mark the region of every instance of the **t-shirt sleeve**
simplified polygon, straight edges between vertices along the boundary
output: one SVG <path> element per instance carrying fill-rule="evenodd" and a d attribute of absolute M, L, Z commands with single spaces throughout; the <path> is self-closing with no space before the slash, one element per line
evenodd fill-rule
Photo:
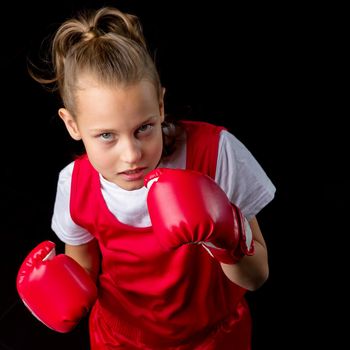
<path fill-rule="evenodd" d="M 248 220 L 254 216 L 274 198 L 276 188 L 260 165 L 248 149 L 232 134 L 225 130 L 220 133 L 219 147 L 215 180 L 225 192 L 232 203 L 239 207 L 244 215 Z"/>
<path fill-rule="evenodd" d="M 59 175 L 56 194 L 53 215 L 51 223 L 51 227 L 61 241 L 70 245 L 77 245 L 84 244 L 90 241 L 94 238 L 87 230 L 73 222 L 70 213 L 70 195 L 71 181 L 74 163 L 74 161 L 62 169 Z"/>

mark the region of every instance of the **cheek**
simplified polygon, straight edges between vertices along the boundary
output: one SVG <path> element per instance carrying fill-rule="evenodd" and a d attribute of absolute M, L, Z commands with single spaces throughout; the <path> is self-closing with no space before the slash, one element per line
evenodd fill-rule
<path fill-rule="evenodd" d="M 103 173 L 105 169 L 109 168 L 111 162 L 113 157 L 110 156 L 108 151 L 107 151 L 102 147 L 96 146 L 96 144 L 90 143 L 84 143 L 86 152 L 91 163 L 96 170 L 102 173 Z"/>
<path fill-rule="evenodd" d="M 147 153 L 151 156 L 153 155 L 155 157 L 155 161 L 158 161 L 162 153 L 163 147 L 162 134 L 160 130 L 157 134 L 157 135 L 153 140 L 153 142 L 149 144 L 148 151 Z"/>

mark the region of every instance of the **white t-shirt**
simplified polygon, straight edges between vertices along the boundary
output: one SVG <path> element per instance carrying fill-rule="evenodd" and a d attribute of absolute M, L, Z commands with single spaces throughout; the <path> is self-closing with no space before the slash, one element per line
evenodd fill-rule
<path fill-rule="evenodd" d="M 232 134 L 225 130 L 220 133 L 219 146 L 215 180 L 225 192 L 232 203 L 239 207 L 244 215 L 248 220 L 256 214 L 273 199 L 276 189 L 260 165 L 246 147 Z M 101 188 L 103 196 L 107 206 L 111 212 L 120 222 L 137 227 L 144 227 L 151 226 L 150 218 L 148 214 L 146 199 L 148 190 L 144 187 L 133 191 L 128 191 L 106 180 L 100 175 Z M 93 239 L 93 235 L 83 228 L 73 222 L 70 213 L 70 194 L 71 180 L 74 162 L 70 162 L 59 174 L 56 197 L 52 222 L 52 229 L 62 242 L 72 245 L 78 245 L 86 243 Z M 167 162 L 161 162 L 159 167 L 186 169 L 186 142 L 184 142 Z"/>

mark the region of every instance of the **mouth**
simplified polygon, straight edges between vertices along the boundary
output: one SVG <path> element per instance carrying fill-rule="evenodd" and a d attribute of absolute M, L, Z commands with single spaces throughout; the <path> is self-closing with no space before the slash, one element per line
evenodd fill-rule
<path fill-rule="evenodd" d="M 144 167 L 140 167 L 138 168 L 125 170 L 125 171 L 118 173 L 127 181 L 135 181 L 143 179 L 143 178 L 145 175 L 145 170 L 148 168 Z"/>

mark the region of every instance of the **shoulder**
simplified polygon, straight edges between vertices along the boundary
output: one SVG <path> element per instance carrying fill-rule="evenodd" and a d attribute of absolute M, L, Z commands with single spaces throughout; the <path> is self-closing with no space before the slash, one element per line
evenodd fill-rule
<path fill-rule="evenodd" d="M 70 196 L 70 193 L 73 173 L 75 162 L 76 161 L 72 161 L 62 169 L 59 173 L 57 185 L 57 195 L 68 197 Z"/>
<path fill-rule="evenodd" d="M 231 133 L 227 131 L 221 131 L 220 136 L 217 165 L 215 177 L 216 182 L 222 187 L 232 202 L 238 205 L 247 217 L 251 217 L 255 215 L 269 202 L 273 199 L 275 191 L 275 187 L 259 162 L 243 143 Z"/>
<path fill-rule="evenodd" d="M 245 172 L 251 172 L 256 175 L 260 174 L 263 170 L 260 164 L 255 157 L 247 147 L 237 137 L 227 130 L 220 131 L 219 147 L 218 152 L 218 170 L 224 166 L 226 166 L 231 170 L 235 169 L 234 174 L 236 171 Z"/>
<path fill-rule="evenodd" d="M 70 183 L 72 175 L 74 167 L 75 161 L 72 161 L 72 162 L 65 166 L 59 173 L 58 184 L 66 183 L 68 180 Z"/>
<path fill-rule="evenodd" d="M 215 175 L 217 160 L 218 148 L 220 133 L 224 128 L 216 125 L 205 122 L 193 121 L 182 121 L 183 125 L 186 131 L 186 147 L 187 159 L 186 168 L 199 171 L 208 175 L 214 179 Z"/>
<path fill-rule="evenodd" d="M 232 156 L 238 160 L 238 159 L 242 159 L 253 158 L 252 154 L 248 149 L 235 135 L 230 132 L 226 130 L 221 130 L 220 132 L 219 145 L 219 152 L 223 153 L 227 152 Z"/>
<path fill-rule="evenodd" d="M 227 129 L 223 126 L 216 125 L 212 123 L 202 121 L 198 121 L 182 120 L 180 123 L 188 133 L 204 133 L 208 132 L 211 134 L 219 134 L 222 130 L 226 130 Z"/>

